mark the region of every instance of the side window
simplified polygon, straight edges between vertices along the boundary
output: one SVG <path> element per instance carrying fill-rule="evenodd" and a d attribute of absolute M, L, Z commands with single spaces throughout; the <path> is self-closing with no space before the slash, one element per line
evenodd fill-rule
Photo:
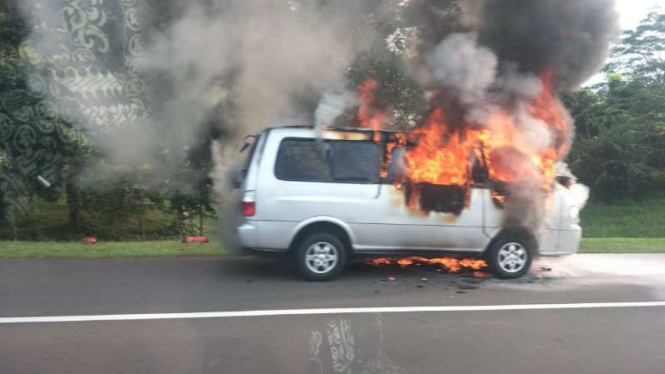
<path fill-rule="evenodd" d="M 275 175 L 279 180 L 295 181 L 346 183 L 358 183 L 375 184 L 380 182 L 381 154 L 379 146 L 371 142 L 348 141 L 327 141 L 317 142 L 312 139 L 286 139 L 281 142 L 278 152 L 275 167 Z"/>
<path fill-rule="evenodd" d="M 368 142 L 346 141 L 331 141 L 332 149 L 332 172 L 334 181 L 376 184 L 380 182 L 381 156 L 378 144 Z"/>
<path fill-rule="evenodd" d="M 286 139 L 281 142 L 278 152 L 275 168 L 275 175 L 279 180 L 296 181 L 327 182 L 332 181 L 329 162 L 330 145 L 324 142 L 317 143 L 310 139 Z"/>

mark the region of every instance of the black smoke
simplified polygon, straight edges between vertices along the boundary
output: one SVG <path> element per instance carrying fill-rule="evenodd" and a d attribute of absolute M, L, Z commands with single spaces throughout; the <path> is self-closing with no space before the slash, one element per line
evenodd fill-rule
<path fill-rule="evenodd" d="M 557 87 L 561 90 L 571 90 L 583 83 L 601 68 L 609 53 L 610 45 L 619 34 L 618 17 L 612 0 L 486 0 L 482 8 L 482 20 L 480 30 L 480 43 L 488 46 L 495 51 L 500 61 L 514 61 L 525 71 L 539 74 L 548 69 L 553 69 L 557 76 Z"/>
<path fill-rule="evenodd" d="M 465 32 L 476 32 L 479 36 L 479 44 L 489 48 L 496 54 L 501 64 L 516 64 L 521 71 L 538 75 L 547 69 L 553 69 L 557 75 L 557 89 L 564 91 L 574 89 L 600 70 L 609 53 L 611 43 L 619 36 L 620 28 L 613 0 L 414 0 L 410 7 L 409 15 L 411 24 L 418 27 L 420 32 L 419 55 L 425 56 L 452 33 Z"/>

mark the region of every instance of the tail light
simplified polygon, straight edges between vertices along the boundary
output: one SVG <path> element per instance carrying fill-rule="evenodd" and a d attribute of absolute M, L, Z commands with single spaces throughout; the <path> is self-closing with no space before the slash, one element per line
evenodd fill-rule
<path fill-rule="evenodd" d="M 250 192 L 245 192 L 243 196 L 242 203 L 242 212 L 243 216 L 247 217 L 251 217 L 255 215 L 256 211 L 255 193 L 252 191 Z"/>

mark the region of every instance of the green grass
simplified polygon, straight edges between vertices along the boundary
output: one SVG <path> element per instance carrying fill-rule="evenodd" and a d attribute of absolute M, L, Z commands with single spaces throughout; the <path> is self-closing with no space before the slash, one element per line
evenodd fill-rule
<path fill-rule="evenodd" d="M 665 253 L 665 238 L 583 238 L 581 246 L 580 253 Z"/>
<path fill-rule="evenodd" d="M 581 244 L 580 253 L 665 253 L 665 195 L 647 197 L 640 201 L 627 200 L 610 203 L 592 201 L 581 211 L 581 222 L 584 237 Z"/>
<path fill-rule="evenodd" d="M 206 244 L 187 244 L 174 241 L 115 242 L 102 242 L 94 245 L 75 242 L 52 242 L 0 241 L 0 259 L 17 258 L 102 258 L 133 257 L 165 257 L 188 256 L 219 256 L 225 254 L 220 244 L 214 241 Z"/>
<path fill-rule="evenodd" d="M 665 238 L 665 196 L 648 197 L 641 201 L 634 201 L 630 200 L 611 203 L 591 202 L 581 211 L 581 224 L 583 228 L 585 238 Z"/>

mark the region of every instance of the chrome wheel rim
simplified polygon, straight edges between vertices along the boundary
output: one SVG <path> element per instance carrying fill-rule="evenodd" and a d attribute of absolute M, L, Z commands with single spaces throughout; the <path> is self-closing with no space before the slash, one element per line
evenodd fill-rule
<path fill-rule="evenodd" d="M 308 269 L 313 272 L 319 274 L 324 274 L 333 270 L 339 261 L 339 256 L 338 249 L 333 244 L 326 242 L 318 242 L 309 246 L 305 254 L 305 262 Z"/>
<path fill-rule="evenodd" d="M 510 273 L 516 273 L 524 269 L 527 263 L 528 253 L 524 246 L 519 243 L 511 242 L 502 246 L 498 252 L 498 264 L 503 271 Z"/>

